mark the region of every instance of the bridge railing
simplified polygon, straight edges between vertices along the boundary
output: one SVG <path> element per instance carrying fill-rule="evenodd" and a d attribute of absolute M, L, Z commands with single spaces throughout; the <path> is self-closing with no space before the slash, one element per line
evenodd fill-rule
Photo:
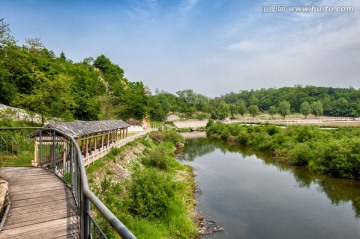
<path fill-rule="evenodd" d="M 91 212 L 91 207 L 96 208 L 99 215 L 103 217 L 107 223 L 111 225 L 120 237 L 132 239 L 136 238 L 123 224 L 98 198 L 89 188 L 83 157 L 80 149 L 75 139 L 58 130 L 32 127 L 27 128 L 0 128 L 0 166 L 34 166 L 46 167 L 60 178 L 70 187 L 79 210 L 80 224 L 80 238 L 84 239 L 107 238 L 106 235 L 96 221 Z"/>

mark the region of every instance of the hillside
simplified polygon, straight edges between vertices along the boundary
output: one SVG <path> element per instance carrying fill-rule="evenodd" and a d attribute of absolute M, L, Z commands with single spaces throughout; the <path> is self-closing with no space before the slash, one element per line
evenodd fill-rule
<path fill-rule="evenodd" d="M 68 121 L 77 119 L 82 120 L 111 119 L 118 118 L 127 119 L 131 118 L 142 119 L 145 115 L 147 102 L 144 86 L 141 82 L 132 82 L 124 77 L 124 70 L 117 65 L 112 63 L 108 58 L 102 55 L 94 59 L 90 57 L 76 63 L 66 57 L 63 52 L 58 56 L 52 51 L 46 48 L 39 39 L 27 39 L 25 45 L 19 45 L 10 32 L 9 25 L 3 23 L 0 27 L 0 103 L 24 109 L 41 114 L 44 122 L 45 117 L 56 117 Z M 110 89 L 106 92 L 106 84 Z"/>

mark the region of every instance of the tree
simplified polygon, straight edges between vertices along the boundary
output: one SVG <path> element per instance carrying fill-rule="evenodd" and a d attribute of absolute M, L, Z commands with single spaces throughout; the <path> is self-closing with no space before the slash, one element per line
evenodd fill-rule
<path fill-rule="evenodd" d="M 309 103 L 306 101 L 305 101 L 301 103 L 300 109 L 300 113 L 304 115 L 304 116 L 306 119 L 308 115 L 311 114 L 312 110 Z"/>
<path fill-rule="evenodd" d="M 285 119 L 286 116 L 290 114 L 290 103 L 287 101 L 283 101 L 279 103 L 278 107 L 278 111 L 281 116 Z"/>
<path fill-rule="evenodd" d="M 67 59 L 63 51 L 62 51 L 59 57 L 59 60 L 62 62 L 66 62 Z"/>
<path fill-rule="evenodd" d="M 223 101 L 221 102 L 220 102 L 218 114 L 218 116 L 220 119 L 224 119 L 229 116 L 230 112 L 230 106 L 226 103 Z"/>
<path fill-rule="evenodd" d="M 237 105 L 238 112 L 244 119 L 244 115 L 247 113 L 248 110 L 246 106 L 244 100 L 243 102 L 242 100 L 238 102 Z"/>
<path fill-rule="evenodd" d="M 46 116 L 54 117 L 69 121 L 69 120 L 73 120 L 73 114 L 77 106 L 72 94 L 70 84 L 71 78 L 67 76 L 63 75 L 59 75 L 56 79 L 52 80 L 45 78 L 43 79 L 44 81 L 39 87 L 33 90 L 32 94 L 19 94 L 14 101 L 14 105 L 36 112 L 42 115 L 42 123 L 44 123 Z"/>
<path fill-rule="evenodd" d="M 323 114 L 323 105 L 321 101 L 315 101 L 317 102 L 313 102 L 311 105 L 311 108 L 313 113 L 316 117 L 317 118 L 318 116 Z"/>
<path fill-rule="evenodd" d="M 235 104 L 230 104 L 230 110 L 231 118 L 234 119 L 235 119 L 235 116 L 237 113 L 238 112 L 237 107 Z"/>
<path fill-rule="evenodd" d="M 260 111 L 257 105 L 250 105 L 248 109 L 248 110 L 250 114 L 253 118 L 260 114 Z"/>
<path fill-rule="evenodd" d="M 120 102 L 118 116 L 123 119 L 127 119 L 132 118 L 137 119 L 141 119 L 145 118 L 147 114 L 147 110 L 148 98 L 145 94 L 145 90 L 144 86 L 142 82 L 129 82 L 129 83 L 125 92 L 123 96 L 121 97 Z"/>
<path fill-rule="evenodd" d="M 269 110 L 268 111 L 268 112 L 270 115 L 272 119 L 274 119 L 274 115 L 277 114 L 277 110 L 276 106 L 270 106 Z"/>

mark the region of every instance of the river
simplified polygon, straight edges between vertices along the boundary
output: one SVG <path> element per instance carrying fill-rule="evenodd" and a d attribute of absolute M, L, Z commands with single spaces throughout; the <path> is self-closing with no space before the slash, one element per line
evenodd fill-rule
<path fill-rule="evenodd" d="M 301 167 L 293 167 L 286 164 L 279 164 L 267 155 L 256 154 L 248 149 L 210 140 L 206 139 L 188 139 L 185 147 L 177 152 L 178 159 L 184 163 L 193 166 L 196 182 L 201 192 L 197 197 L 197 209 L 204 215 L 205 219 L 215 221 L 219 226 L 223 226 L 225 231 L 203 236 L 200 238 L 232 238 L 237 239 L 244 238 L 248 239 L 257 238 L 275 239 L 284 238 L 298 239 L 311 238 L 337 238 L 356 239 L 360 238 L 360 181 L 337 179 L 315 174 Z"/>

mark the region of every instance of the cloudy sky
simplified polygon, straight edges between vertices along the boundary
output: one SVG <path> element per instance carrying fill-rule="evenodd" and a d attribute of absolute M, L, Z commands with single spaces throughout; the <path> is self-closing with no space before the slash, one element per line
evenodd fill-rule
<path fill-rule="evenodd" d="M 9 23 L 12 33 L 21 44 L 28 38 L 40 38 L 46 47 L 53 50 L 58 56 L 62 50 L 66 56 L 76 62 L 90 56 L 94 57 L 104 54 L 125 70 L 126 77 L 132 81 L 141 81 L 153 90 L 158 89 L 174 93 L 178 90 L 187 89 L 213 97 L 233 91 L 300 85 L 309 85 L 360 88 L 360 0 L 312 0 L 299 0 L 141 0 L 96 1 L 66 0 L 0 0 L 0 19 L 5 17 L 5 22 Z M 290 12 L 293 6 L 345 6 L 354 7 L 352 12 Z M 281 12 L 274 12 L 279 3 L 286 8 Z"/>

